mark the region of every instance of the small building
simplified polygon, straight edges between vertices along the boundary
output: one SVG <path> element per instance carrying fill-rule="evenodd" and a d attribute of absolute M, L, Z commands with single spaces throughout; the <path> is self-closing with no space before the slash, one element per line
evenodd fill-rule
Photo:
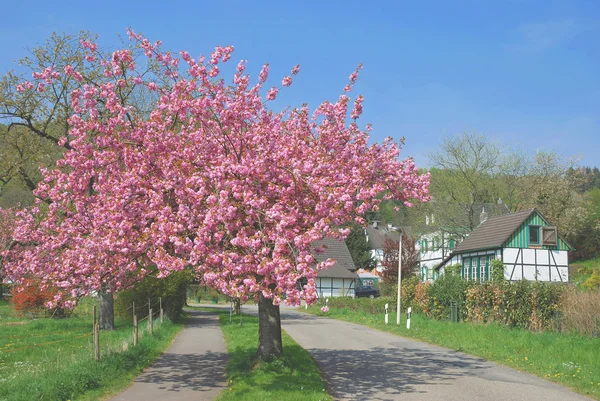
<path fill-rule="evenodd" d="M 345 241 L 332 238 L 326 238 L 319 241 L 315 241 L 312 245 L 322 247 L 324 249 L 322 253 L 316 253 L 315 256 L 318 262 L 322 262 L 330 258 L 335 259 L 336 263 L 332 267 L 325 269 L 319 271 L 315 280 L 318 297 L 322 298 L 344 296 L 354 297 L 356 284 L 359 280 L 351 255 L 346 245 Z"/>
<path fill-rule="evenodd" d="M 568 259 L 568 252 L 573 250 L 572 246 L 559 235 L 556 227 L 551 225 L 541 214 L 537 209 L 533 208 L 515 213 L 491 217 L 484 221 L 463 241 L 456 246 L 454 250 L 436 269 L 441 274 L 446 266 L 461 264 L 461 277 L 470 280 L 485 281 L 491 278 L 490 264 L 493 259 L 500 259 L 505 266 L 504 276 L 507 280 L 516 281 L 521 279 L 554 282 L 569 282 Z"/>
<path fill-rule="evenodd" d="M 371 256 L 376 262 L 376 269 L 380 272 L 384 270 L 382 263 L 384 259 L 384 248 L 386 239 L 389 239 L 393 241 L 399 241 L 400 235 L 396 228 L 390 224 L 382 225 L 377 221 L 373 221 L 370 226 L 367 226 L 365 230 L 366 239 L 368 244 L 371 249 Z"/>

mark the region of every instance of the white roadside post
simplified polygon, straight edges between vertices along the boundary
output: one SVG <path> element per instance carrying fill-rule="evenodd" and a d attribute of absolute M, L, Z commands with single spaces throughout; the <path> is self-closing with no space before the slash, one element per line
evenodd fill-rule
<path fill-rule="evenodd" d="M 387 326 L 388 322 L 388 305 L 386 302 L 385 307 L 385 323 Z"/>
<path fill-rule="evenodd" d="M 398 260 L 399 258 L 398 265 L 398 277 L 397 300 L 397 322 L 396 320 L 397 325 L 400 325 L 401 302 L 401 278 L 402 274 L 401 270 L 402 266 L 402 237 L 403 235 L 402 230 L 398 229 L 399 233 L 399 251 Z"/>
<path fill-rule="evenodd" d="M 407 311 L 407 329 L 410 329 L 411 317 L 411 309 L 413 308 L 409 307 Z"/>

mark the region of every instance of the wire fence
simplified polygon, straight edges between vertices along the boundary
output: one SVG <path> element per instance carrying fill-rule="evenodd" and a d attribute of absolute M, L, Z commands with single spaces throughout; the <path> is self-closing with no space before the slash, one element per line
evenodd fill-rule
<path fill-rule="evenodd" d="M 102 340 L 105 336 L 100 328 L 100 321 L 96 306 L 93 307 L 93 322 L 91 330 L 86 330 L 81 328 L 40 333 L 30 332 L 26 334 L 0 335 L 0 354 L 7 354 L 69 342 L 78 342 L 82 339 L 93 337 L 92 341 L 79 346 L 91 347 L 95 360 L 100 360 L 101 354 L 109 354 L 126 350 L 131 346 L 137 346 L 140 338 L 149 335 L 153 335 L 155 327 L 164 322 L 164 311 L 161 297 L 157 300 L 149 300 L 143 305 L 137 305 L 133 303 L 127 309 L 132 311 L 133 324 L 127 328 L 133 333 L 125 339 L 119 334 L 116 339 L 112 332 L 108 335 L 108 340 L 104 345 Z M 137 316 L 143 309 L 145 313 L 148 307 L 146 316 L 138 320 Z M 20 345 L 19 342 L 25 342 L 32 339 L 43 341 Z M 49 342 L 43 340 L 48 337 Z"/>

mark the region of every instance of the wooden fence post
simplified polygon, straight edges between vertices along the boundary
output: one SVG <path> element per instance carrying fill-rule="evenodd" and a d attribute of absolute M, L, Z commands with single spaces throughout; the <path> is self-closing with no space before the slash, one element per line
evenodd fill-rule
<path fill-rule="evenodd" d="M 93 315 L 94 313 L 93 322 L 93 332 L 94 352 L 94 356 L 96 361 L 100 361 L 100 355 L 99 334 L 99 325 L 97 322 L 97 308 L 98 307 L 94 306 Z"/>
<path fill-rule="evenodd" d="M 148 323 L 149 331 L 150 335 L 153 335 L 153 321 L 152 312 L 152 308 L 150 308 L 149 313 L 149 319 Z"/>
<path fill-rule="evenodd" d="M 133 319 L 133 345 L 136 346 L 138 345 L 138 324 L 137 315 L 134 314 Z"/>
<path fill-rule="evenodd" d="M 162 298 L 163 297 L 159 298 L 160 315 L 160 320 L 161 324 L 164 323 L 164 312 L 162 306 Z"/>

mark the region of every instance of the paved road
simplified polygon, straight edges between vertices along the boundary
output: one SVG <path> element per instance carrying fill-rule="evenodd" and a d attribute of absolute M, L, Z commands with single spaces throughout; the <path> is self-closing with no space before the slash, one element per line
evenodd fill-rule
<path fill-rule="evenodd" d="M 177 336 L 172 346 L 147 369 L 136 378 L 132 386 L 117 396 L 110 401 L 152 401 L 187 400 L 204 401 L 213 400 L 226 385 L 225 369 L 227 362 L 227 353 L 222 334 L 220 329 L 217 315 L 199 311 L 190 311 L 191 316 L 185 327 Z"/>
<path fill-rule="evenodd" d="M 589 399 L 548 381 L 462 353 L 411 340 L 358 325 L 331 319 L 313 316 L 284 307 L 282 311 L 282 327 L 294 340 L 311 353 L 324 373 L 329 392 L 338 400 L 408 401 L 417 400 L 452 400 L 469 401 L 474 400 L 581 401 Z M 257 314 L 256 306 L 244 306 L 244 313 Z"/>

